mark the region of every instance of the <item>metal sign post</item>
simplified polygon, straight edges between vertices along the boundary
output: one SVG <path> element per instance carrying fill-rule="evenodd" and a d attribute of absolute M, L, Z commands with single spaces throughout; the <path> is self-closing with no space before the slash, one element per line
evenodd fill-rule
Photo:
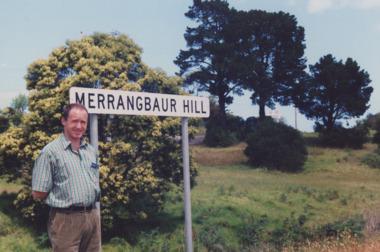
<path fill-rule="evenodd" d="M 90 143 L 94 148 L 96 153 L 98 153 L 98 115 L 96 114 L 90 114 Z M 96 208 L 98 212 L 99 216 L 99 221 L 101 224 L 101 220 L 100 218 L 101 214 L 100 207 L 100 201 L 98 201 L 94 204 L 96 204 Z M 99 170 L 98 168 L 97 175 L 97 179 L 99 182 Z M 100 250 L 98 251 L 101 251 L 101 241 L 100 244 Z"/>
<path fill-rule="evenodd" d="M 188 118 L 183 116 L 181 120 L 182 122 L 182 140 L 183 162 L 183 169 L 184 191 L 184 196 L 185 218 L 185 224 L 186 246 L 186 252 L 193 252 L 192 237 L 192 226 L 191 209 L 191 205 L 190 182 L 190 176 L 189 155 L 189 151 L 188 128 Z"/>
<path fill-rule="evenodd" d="M 163 116 L 178 116 L 182 118 L 182 140 L 183 162 L 184 198 L 185 211 L 186 251 L 193 252 L 192 235 L 191 201 L 190 188 L 189 144 L 188 135 L 188 117 L 210 117 L 209 98 L 199 97 L 148 93 L 113 90 L 108 90 L 72 87 L 70 90 L 70 103 L 81 103 L 86 107 L 90 116 L 90 140 L 91 144 L 98 153 L 98 127 L 97 114 L 111 114 L 134 115 Z M 96 202 L 96 206 L 100 215 L 100 202 Z M 99 177 L 99 170 L 97 176 Z"/>

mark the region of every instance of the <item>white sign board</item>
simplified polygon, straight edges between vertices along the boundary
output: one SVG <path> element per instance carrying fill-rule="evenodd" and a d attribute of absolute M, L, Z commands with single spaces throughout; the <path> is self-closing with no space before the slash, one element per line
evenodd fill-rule
<path fill-rule="evenodd" d="M 82 103 L 87 109 L 89 114 L 113 114 L 136 115 L 163 116 L 194 117 L 209 117 L 210 105 L 208 98 L 202 97 L 174 95 L 139 92 L 86 88 L 71 87 L 70 90 L 70 103 Z"/>

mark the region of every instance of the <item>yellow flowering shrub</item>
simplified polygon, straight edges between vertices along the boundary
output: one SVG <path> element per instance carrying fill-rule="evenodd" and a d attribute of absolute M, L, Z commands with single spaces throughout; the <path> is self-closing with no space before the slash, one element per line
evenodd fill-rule
<path fill-rule="evenodd" d="M 96 33 L 94 35 L 71 41 L 64 46 L 54 49 L 47 59 L 40 59 L 31 64 L 25 77 L 29 96 L 29 113 L 23 117 L 23 128 L 12 127 L 0 135 L 0 171 L 15 172 L 24 171 L 25 187 L 18 195 L 15 204 L 22 212 L 25 217 L 33 221 L 46 220 L 45 206 L 43 202 L 33 199 L 30 186 L 33 164 L 39 152 L 46 144 L 59 136 L 63 129 L 61 122 L 61 111 L 69 101 L 69 91 L 71 87 L 82 87 L 175 94 L 186 94 L 180 90 L 183 80 L 179 77 L 168 77 L 164 71 L 150 69 L 142 62 L 140 57 L 142 50 L 123 34 L 116 36 Z M 106 230 L 117 228 L 130 221 L 143 221 L 154 217 L 160 210 L 164 201 L 164 192 L 170 190 L 172 184 L 181 185 L 183 177 L 181 144 L 173 140 L 175 136 L 181 135 L 181 119 L 172 117 L 98 115 L 99 137 L 99 161 L 100 185 L 102 193 L 101 202 L 102 228 Z M 197 167 L 190 155 L 191 182 L 194 186 Z M 192 125 L 198 125 L 201 120 L 189 119 L 189 133 L 194 134 L 196 129 Z"/>

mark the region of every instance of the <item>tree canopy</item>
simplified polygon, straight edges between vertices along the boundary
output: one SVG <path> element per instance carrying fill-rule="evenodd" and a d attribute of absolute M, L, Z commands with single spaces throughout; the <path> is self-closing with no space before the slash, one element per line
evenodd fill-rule
<path fill-rule="evenodd" d="M 330 131 L 336 126 L 341 124 L 340 120 L 349 119 L 359 117 L 364 114 L 369 107 L 368 103 L 373 90 L 369 85 L 371 81 L 368 73 L 359 67 L 358 63 L 351 58 L 347 58 L 346 62 L 338 61 L 330 54 L 320 58 L 316 64 L 310 66 L 310 75 L 302 87 L 297 104 L 301 113 L 303 113 L 307 118 L 314 119 L 316 123 L 322 125 L 326 130 Z"/>
<path fill-rule="evenodd" d="M 305 48 L 304 39 L 304 27 L 298 26 L 295 16 L 282 12 L 269 12 L 258 10 L 252 10 L 250 11 L 241 13 L 241 28 L 239 32 L 242 44 L 241 51 L 244 63 L 241 72 L 242 77 L 240 78 L 245 88 L 253 92 L 251 96 L 252 103 L 259 105 L 259 114 L 260 118 L 265 118 L 265 105 L 273 109 L 276 103 L 283 105 L 287 105 L 293 102 L 294 90 L 299 85 L 300 81 L 305 74 L 304 72 L 306 59 L 303 57 Z"/>
<path fill-rule="evenodd" d="M 260 118 L 265 118 L 265 106 L 273 108 L 277 102 L 283 105 L 288 105 L 293 102 L 294 91 L 299 84 L 301 79 L 305 76 L 306 60 L 303 56 L 305 47 L 304 42 L 304 27 L 298 26 L 295 16 L 283 12 L 273 13 L 258 10 L 244 11 L 238 11 L 233 8 L 229 8 L 227 1 L 219 0 L 204 1 L 200 0 L 194 0 L 193 5 L 185 15 L 192 20 L 199 24 L 196 28 L 187 28 L 185 36 L 189 50 L 181 51 L 175 62 L 181 69 L 180 74 L 186 76 L 185 85 L 194 87 L 199 92 L 205 91 L 217 97 L 220 109 L 220 123 L 223 129 L 226 129 L 226 106 L 232 103 L 233 99 L 232 94 L 242 95 L 242 88 L 252 91 L 251 99 L 253 104 L 258 104 Z"/>
<path fill-rule="evenodd" d="M 27 96 L 23 94 L 20 94 L 12 100 L 11 107 L 15 109 L 18 113 L 24 113 L 28 107 L 28 98 Z"/>
<path fill-rule="evenodd" d="M 29 113 L 23 116 L 24 127 L 11 127 L 0 136 L 0 155 L 1 173 L 20 174 L 20 170 L 24 171 L 25 187 L 16 200 L 16 206 L 22 209 L 24 216 L 33 219 L 43 218 L 42 203 L 32 199 L 30 184 L 32 167 L 39 152 L 47 143 L 58 137 L 62 130 L 60 118 L 62 109 L 69 101 L 69 88 L 80 87 L 135 91 L 163 92 L 186 95 L 180 89 L 182 82 L 181 77 L 168 77 L 163 71 L 150 69 L 140 60 L 141 49 L 124 34 L 113 35 L 96 33 L 91 36 L 86 36 L 79 40 L 67 41 L 65 46 L 54 49 L 47 59 L 39 59 L 30 65 L 26 76 L 27 88 L 30 92 L 29 99 Z M 102 191 L 102 228 L 108 229 L 118 225 L 125 225 L 125 221 L 148 219 L 160 210 L 163 202 L 163 192 L 182 182 L 182 157 L 181 146 L 169 137 L 180 134 L 180 118 L 137 116 L 119 116 L 99 115 L 99 147 L 100 183 Z M 190 157 L 191 181 L 193 185 L 197 166 Z M 191 117 L 189 131 L 193 132 Z"/>
<path fill-rule="evenodd" d="M 185 16 L 199 24 L 197 27 L 193 28 L 188 27 L 184 36 L 187 43 L 188 51 L 181 50 L 179 55 L 174 62 L 180 67 L 180 74 L 186 76 L 185 81 L 185 86 L 195 86 L 195 89 L 200 92 L 205 91 L 217 97 L 220 110 L 220 123 L 222 128 L 226 129 L 226 106 L 232 103 L 233 99 L 232 94 L 242 95 L 241 87 L 235 83 L 236 71 L 239 65 L 237 58 L 235 36 L 233 35 L 235 22 L 233 22 L 236 11 L 229 8 L 228 2 L 223 0 L 212 0 L 208 1 L 194 0 L 193 4 Z"/>

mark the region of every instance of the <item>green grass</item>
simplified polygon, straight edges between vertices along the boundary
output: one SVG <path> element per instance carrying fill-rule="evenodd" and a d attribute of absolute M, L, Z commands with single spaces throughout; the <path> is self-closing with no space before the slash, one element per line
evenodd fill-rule
<path fill-rule="evenodd" d="M 15 209 L 13 202 L 17 194 L 13 192 L 12 193 L 8 193 L 5 191 L 0 194 L 0 251 L 51 251 L 44 246 L 40 246 L 38 242 L 41 238 L 33 228 L 27 224 L 23 222 L 18 213 Z M 9 187 L 6 184 L 5 188 L 11 188 L 12 191 L 16 186 L 11 184 Z"/>
<path fill-rule="evenodd" d="M 368 144 L 361 150 L 323 148 L 318 146 L 312 133 L 304 136 L 307 140 L 309 156 L 303 172 L 296 174 L 275 172 L 264 169 L 254 169 L 243 164 L 246 160 L 242 152 L 246 145 L 240 144 L 226 149 L 214 149 L 203 146 L 192 146 L 191 150 L 198 154 L 197 160 L 201 164 L 197 184 L 192 190 L 193 245 L 196 251 L 207 251 L 206 247 L 209 243 L 210 249 L 217 244 L 226 248 L 241 249 L 243 230 L 260 224 L 260 220 L 265 219 L 266 223 L 260 232 L 261 238 L 269 239 L 275 230 L 281 230 L 286 220 L 295 222 L 301 217 L 306 219 L 304 226 L 310 230 L 316 230 L 322 226 L 362 215 L 365 219 L 380 222 L 379 216 L 374 216 L 380 204 L 380 169 L 374 169 L 362 164 L 361 157 L 376 149 L 376 145 Z M 178 191 L 167 194 L 168 199 L 164 211 L 155 222 L 145 226 L 137 225 L 127 227 L 112 239 L 104 241 L 102 251 L 142 251 L 146 250 L 167 251 L 185 251 L 184 216 L 182 194 Z M 13 216 L 3 212 L 3 206 L 0 218 L 11 229 L 0 236 L 0 251 L 14 251 L 15 247 L 22 251 L 40 251 L 35 240 L 40 234 L 36 234 L 21 223 L 12 221 Z M 0 178 L 0 186 L 6 190 L 17 190 L 17 184 L 8 184 Z M 224 160 L 230 154 L 228 165 L 217 164 L 219 160 Z M 380 226 L 377 222 L 379 228 L 370 232 L 379 232 Z M 211 161 L 215 165 L 208 165 Z M 14 249 L 7 250 L 7 246 Z M 212 161 L 207 159 L 208 154 Z"/>
<path fill-rule="evenodd" d="M 20 185 L 20 181 L 18 180 L 11 182 L 9 180 L 7 176 L 0 176 L 0 194 L 4 192 L 5 191 L 9 192 L 7 193 L 17 192 L 23 187 Z"/>

